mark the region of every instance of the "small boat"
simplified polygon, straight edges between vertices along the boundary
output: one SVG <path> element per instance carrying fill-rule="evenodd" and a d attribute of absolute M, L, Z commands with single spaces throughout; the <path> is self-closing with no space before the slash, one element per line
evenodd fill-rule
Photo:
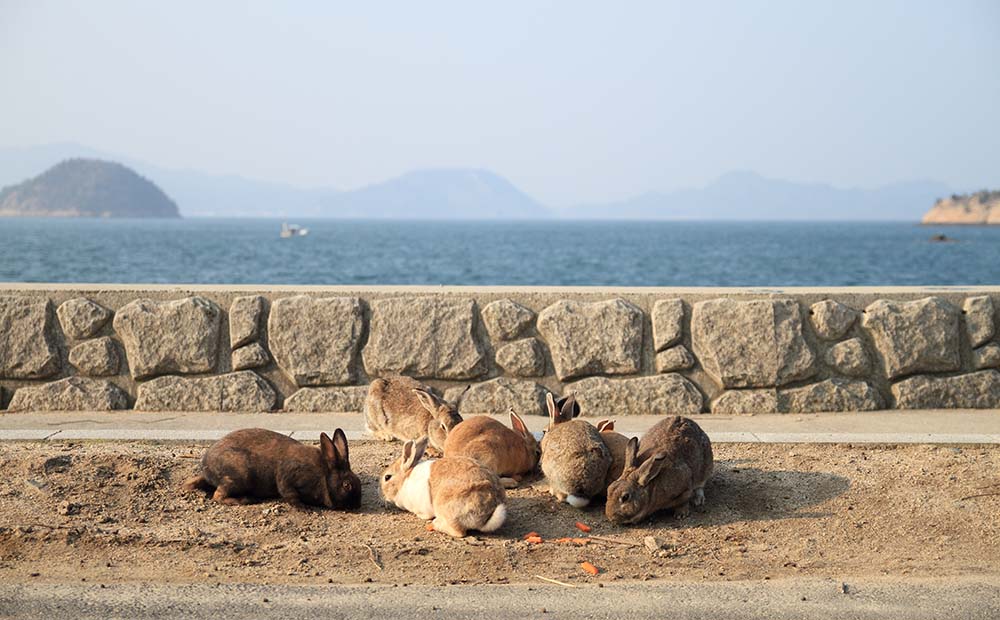
<path fill-rule="evenodd" d="M 283 222 L 280 234 L 280 238 L 289 238 L 299 236 L 307 236 L 310 230 L 295 224 L 288 224 L 287 222 Z"/>

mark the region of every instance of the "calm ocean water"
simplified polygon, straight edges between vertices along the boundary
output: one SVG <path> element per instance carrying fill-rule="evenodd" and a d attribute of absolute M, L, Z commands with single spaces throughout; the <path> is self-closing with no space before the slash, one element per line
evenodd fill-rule
<path fill-rule="evenodd" d="M 279 239 L 280 221 L 255 219 L 117 220 L 0 218 L 0 281 L 27 282 L 204 283 L 263 284 L 387 284 L 709 286 L 968 285 L 1000 283 L 1000 228 L 930 228 L 898 223 L 581 222 L 397 222 L 320 220 L 295 222 L 311 229 L 308 237 Z M 958 240 L 952 243 L 930 243 L 929 238 L 940 231 Z"/>

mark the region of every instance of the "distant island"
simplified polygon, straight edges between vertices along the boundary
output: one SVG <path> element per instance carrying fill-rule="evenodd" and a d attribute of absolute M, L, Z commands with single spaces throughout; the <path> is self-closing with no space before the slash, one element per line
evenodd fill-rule
<path fill-rule="evenodd" d="M 939 199 L 934 205 L 923 217 L 921 223 L 927 225 L 1000 225 L 1000 191 L 983 190 L 975 193 L 963 195 L 953 194 L 949 198 Z"/>
<path fill-rule="evenodd" d="M 156 185 L 124 165 L 105 160 L 76 158 L 63 161 L 35 177 L 0 190 L 0 216 L 41 217 L 123 217 L 146 218 L 180 218 L 178 206 Z"/>

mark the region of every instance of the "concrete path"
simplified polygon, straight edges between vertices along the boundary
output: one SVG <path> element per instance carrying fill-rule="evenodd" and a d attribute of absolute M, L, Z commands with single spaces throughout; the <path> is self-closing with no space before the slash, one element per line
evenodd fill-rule
<path fill-rule="evenodd" d="M 548 585 L 405 587 L 367 586 L 307 586 L 128 584 L 0 584 L 0 618 L 146 619 L 151 618 L 233 618 L 298 619 L 311 617 L 464 619 L 469 618 L 611 618 L 744 619 L 837 618 L 882 619 L 990 619 L 1000 617 L 1000 584 L 975 577 L 943 580 L 852 580 L 846 584 L 831 580 L 782 580 L 767 582 L 658 582 L 570 588 Z"/>
<path fill-rule="evenodd" d="M 855 413 L 791 414 L 732 416 L 706 414 L 693 416 L 716 443 L 925 443 L 948 444 L 1000 444 L 1000 410 L 926 410 L 922 411 L 890 411 Z M 359 414 L 259 413 L 222 414 L 218 413 L 152 412 L 109 412 L 0 413 L 0 440 L 212 441 L 237 428 L 262 427 L 291 434 L 298 439 L 315 440 L 321 431 L 329 432 L 338 427 L 343 428 L 350 439 L 366 439 L 363 416 Z M 656 416 L 624 416 L 616 419 L 616 429 L 628 435 L 641 434 L 661 418 Z M 548 420 L 540 416 L 530 416 L 525 420 L 532 430 L 540 432 Z"/>

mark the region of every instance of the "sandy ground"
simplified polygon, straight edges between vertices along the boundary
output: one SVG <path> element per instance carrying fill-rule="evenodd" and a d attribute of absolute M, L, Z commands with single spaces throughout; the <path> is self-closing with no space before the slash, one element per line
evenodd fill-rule
<path fill-rule="evenodd" d="M 196 470 L 204 444 L 0 443 L 0 582 L 66 582 L 112 583 L 145 580 L 171 583 L 376 584 L 538 583 L 537 575 L 569 583 L 659 579 L 720 580 L 866 576 L 1000 576 L 1000 447 L 972 447 L 719 444 L 716 448 L 716 475 L 706 489 L 707 505 L 681 522 L 666 513 L 638 527 L 616 527 L 604 520 L 602 506 L 580 511 L 556 502 L 540 488 L 528 487 L 509 492 L 511 518 L 497 534 L 456 540 L 425 529 L 425 523 L 414 516 L 382 505 L 375 478 L 395 455 L 399 444 L 352 442 L 352 464 L 365 485 L 365 501 L 360 512 L 295 511 L 278 502 L 232 507 L 215 504 L 202 495 L 181 493 L 177 485 Z M 548 540 L 583 535 L 573 526 L 578 519 L 592 526 L 591 535 L 613 538 L 629 545 L 593 540 L 584 546 Z M 531 545 L 522 539 L 528 531 L 537 531 L 547 542 Z M 600 568 L 600 575 L 590 576 L 578 566 L 585 560 Z M 642 543 L 647 536 L 657 537 L 663 548 L 653 552 Z"/>

